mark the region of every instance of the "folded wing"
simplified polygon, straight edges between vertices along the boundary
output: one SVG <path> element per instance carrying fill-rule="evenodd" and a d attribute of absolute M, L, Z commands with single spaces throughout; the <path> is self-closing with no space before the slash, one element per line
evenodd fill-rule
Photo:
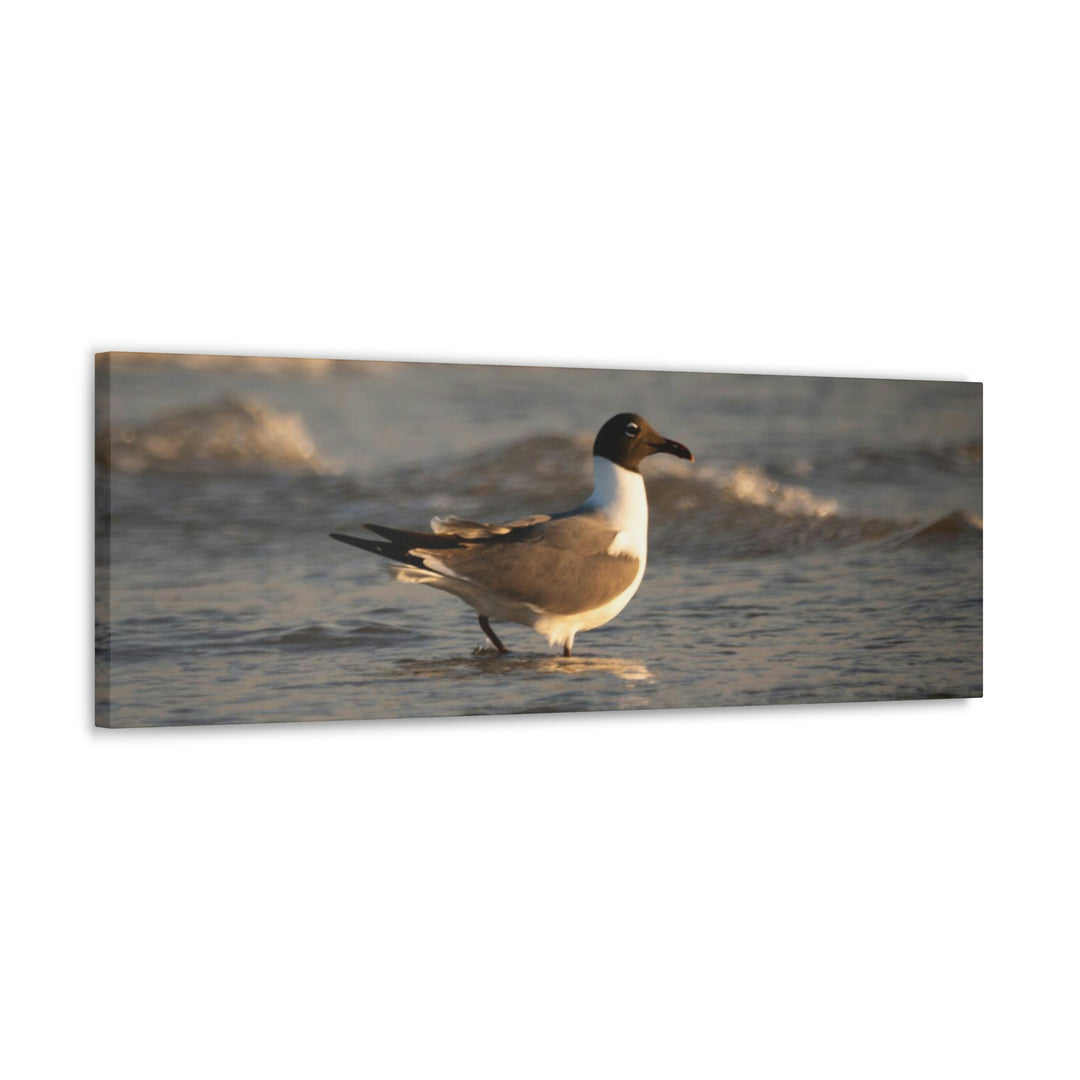
<path fill-rule="evenodd" d="M 612 601 L 634 583 L 640 566 L 636 557 L 607 553 L 617 533 L 591 514 L 550 518 L 542 516 L 496 526 L 456 519 L 437 519 L 432 523 L 436 532 L 405 531 L 370 524 L 365 527 L 385 538 L 378 542 L 333 533 L 334 538 L 380 555 L 448 577 L 459 578 L 507 600 L 528 604 L 548 613 L 566 615 L 592 610 Z"/>

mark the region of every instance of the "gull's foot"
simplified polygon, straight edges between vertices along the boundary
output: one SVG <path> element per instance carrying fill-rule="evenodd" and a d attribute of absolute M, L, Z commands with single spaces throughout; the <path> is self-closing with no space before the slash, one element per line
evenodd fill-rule
<path fill-rule="evenodd" d="M 475 647 L 472 651 L 472 655 L 478 657 L 496 657 L 509 654 L 509 650 L 503 648 L 501 651 L 487 644 L 482 644 Z"/>

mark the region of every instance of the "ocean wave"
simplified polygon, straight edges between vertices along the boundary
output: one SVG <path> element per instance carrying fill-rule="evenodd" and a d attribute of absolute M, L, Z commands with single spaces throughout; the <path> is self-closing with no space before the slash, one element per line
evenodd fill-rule
<path fill-rule="evenodd" d="M 391 479 L 394 486 L 408 490 L 424 484 L 427 491 L 444 490 L 472 499 L 509 492 L 513 497 L 526 492 L 530 497 L 555 496 L 572 489 L 587 495 L 591 482 L 591 440 L 582 437 L 534 436 L 456 462 L 412 467 L 394 473 Z M 657 491 L 669 500 L 681 492 L 689 497 L 685 509 L 695 505 L 703 493 L 774 510 L 783 515 L 824 517 L 836 513 L 840 505 L 835 499 L 818 497 L 803 486 L 780 482 L 755 465 L 740 465 L 728 470 L 657 455 L 649 459 L 644 471 L 651 497 Z"/>
<path fill-rule="evenodd" d="M 915 516 L 896 518 L 860 515 L 844 509 L 841 499 L 813 491 L 814 470 L 784 469 L 746 463 L 727 466 L 692 463 L 658 454 L 643 468 L 652 512 L 650 529 L 654 551 L 675 550 L 744 557 L 874 541 L 925 533 L 914 543 L 943 545 L 967 543 L 973 539 L 972 516 L 957 510 L 966 525 L 950 527 L 953 515 L 928 524 Z M 587 495 L 591 484 L 590 439 L 582 437 L 533 436 L 463 459 L 399 471 L 386 478 L 388 489 L 417 496 L 423 506 L 439 514 L 450 512 L 490 521 L 496 506 L 500 521 L 528 512 L 569 509 Z M 856 457 L 884 466 L 887 458 L 893 468 L 981 468 L 981 445 L 941 450 L 897 451 L 894 455 L 859 452 Z"/>
<path fill-rule="evenodd" d="M 983 523 L 981 517 L 962 511 L 954 511 L 936 520 L 928 525 L 918 527 L 898 539 L 898 546 L 911 547 L 947 547 L 981 545 L 983 537 Z"/>
<path fill-rule="evenodd" d="M 650 458 L 643 471 L 651 505 L 651 532 L 654 549 L 677 545 L 682 549 L 736 555 L 779 552 L 815 543 L 834 544 L 881 538 L 913 524 L 845 516 L 837 499 L 819 495 L 805 485 L 781 481 L 761 467 L 744 463 L 725 468 L 658 455 Z M 418 505 L 431 516 L 453 514 L 486 521 L 505 521 L 529 513 L 568 510 L 585 499 L 592 485 L 590 438 L 540 435 L 519 440 L 461 459 L 398 470 L 371 481 L 370 494 Z M 420 520 L 402 523 L 419 527 Z"/>
<path fill-rule="evenodd" d="M 325 474 L 337 471 L 317 453 L 313 440 L 299 415 L 278 412 L 257 399 L 228 396 L 210 404 L 161 413 L 144 426 L 109 427 L 98 435 L 96 449 L 97 461 L 121 472 L 134 473 L 150 470 L 177 472 L 233 472 L 286 471 Z"/>
<path fill-rule="evenodd" d="M 198 516 L 216 523 L 201 542 L 208 551 L 229 550 L 240 540 L 263 549 L 274 544 L 320 544 L 323 532 L 355 532 L 368 520 L 405 528 L 426 528 L 432 518 L 453 515 L 497 524 L 540 512 L 560 512 L 581 504 L 591 489 L 591 440 L 566 436 L 531 436 L 472 455 L 379 472 L 320 475 L 331 470 L 317 455 L 304 428 L 281 425 L 278 415 L 232 402 L 150 424 L 128 442 L 112 433 L 113 466 L 134 475 L 114 478 L 110 509 L 118 520 L 187 531 Z M 773 467 L 747 463 L 724 466 L 657 455 L 643 469 L 651 507 L 650 544 L 655 557 L 676 552 L 698 556 L 745 558 L 888 540 L 916 547 L 966 545 L 981 539 L 981 524 L 961 507 L 943 518 L 940 510 L 876 516 L 844 506 L 842 499 L 816 491 L 812 480 L 798 483 L 780 479 Z M 266 423 L 286 436 L 269 448 L 259 438 L 239 448 L 222 437 L 239 414 L 261 431 Z M 167 485 L 167 497 L 160 497 L 153 484 Z M 188 478 L 179 485 L 176 470 L 188 470 Z"/>

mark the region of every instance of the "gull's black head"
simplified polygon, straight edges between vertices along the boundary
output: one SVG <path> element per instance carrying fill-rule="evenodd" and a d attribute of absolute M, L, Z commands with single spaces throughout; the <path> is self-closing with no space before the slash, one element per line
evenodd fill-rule
<path fill-rule="evenodd" d="M 641 461 L 653 453 L 668 453 L 690 461 L 694 460 L 692 453 L 682 444 L 661 436 L 642 416 L 632 413 L 620 413 L 605 423 L 596 437 L 593 450 L 594 455 L 601 456 L 629 470 L 638 472 Z"/>

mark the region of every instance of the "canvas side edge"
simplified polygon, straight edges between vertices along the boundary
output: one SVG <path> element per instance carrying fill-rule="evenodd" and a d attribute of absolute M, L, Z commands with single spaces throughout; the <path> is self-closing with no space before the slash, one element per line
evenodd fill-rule
<path fill-rule="evenodd" d="M 107 435 L 111 425 L 110 376 L 112 352 L 105 352 L 94 355 L 94 423 L 93 428 L 94 546 L 94 722 L 96 727 L 112 727 L 110 692 L 111 684 L 111 607 L 110 581 L 111 539 L 111 481 L 108 465 L 102 461 L 99 451 L 100 440 Z"/>

